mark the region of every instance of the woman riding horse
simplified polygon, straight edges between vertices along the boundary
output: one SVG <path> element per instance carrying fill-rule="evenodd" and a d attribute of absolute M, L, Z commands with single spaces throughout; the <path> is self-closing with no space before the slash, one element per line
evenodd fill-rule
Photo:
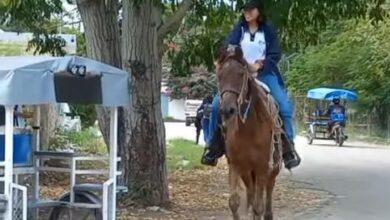
<path fill-rule="evenodd" d="M 227 39 L 226 45 L 232 45 L 241 47 L 245 60 L 248 62 L 250 71 L 257 72 L 257 79 L 264 83 L 270 88 L 270 92 L 278 104 L 281 118 L 284 126 L 285 134 L 283 149 L 283 158 L 286 169 L 291 169 L 298 166 L 301 163 L 299 157 L 294 148 L 294 107 L 288 96 L 285 86 L 277 65 L 281 57 L 281 52 L 276 29 L 270 23 L 266 21 L 266 17 L 264 13 L 264 8 L 261 0 L 251 0 L 244 6 L 242 19 L 239 22 L 233 29 Z M 218 158 L 223 155 L 223 145 L 220 140 L 222 138 L 216 133 L 220 132 L 218 127 L 220 96 L 214 96 L 212 113 L 209 126 L 209 138 L 206 144 L 207 153 L 205 153 L 202 159 L 202 163 L 206 165 L 216 165 Z"/>

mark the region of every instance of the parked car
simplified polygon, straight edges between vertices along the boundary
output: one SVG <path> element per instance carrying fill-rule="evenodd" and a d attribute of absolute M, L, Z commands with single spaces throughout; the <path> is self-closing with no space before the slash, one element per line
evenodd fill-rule
<path fill-rule="evenodd" d="M 195 122 L 197 110 L 200 106 L 202 104 L 202 100 L 189 99 L 185 101 L 185 122 L 186 126 L 190 126 L 191 124 Z"/>

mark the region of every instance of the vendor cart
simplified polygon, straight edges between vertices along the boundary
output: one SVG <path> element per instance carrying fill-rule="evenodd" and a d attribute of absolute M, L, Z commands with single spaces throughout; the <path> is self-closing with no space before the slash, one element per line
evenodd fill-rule
<path fill-rule="evenodd" d="M 4 158 L 0 163 L 0 219 L 10 220 L 43 219 L 38 209 L 45 208 L 50 208 L 47 219 L 99 219 L 112 220 L 116 218 L 116 194 L 119 189 L 126 190 L 117 186 L 117 176 L 121 174 L 117 169 L 120 159 L 117 154 L 117 130 L 118 106 L 129 106 L 128 90 L 129 80 L 129 74 L 122 70 L 90 59 L 74 56 L 61 57 L 39 56 L 19 56 L 17 57 L 0 57 L 0 105 L 5 106 L 4 147 Z M 44 151 L 39 141 L 39 119 L 46 116 L 41 114 L 37 106 L 35 113 L 36 122 L 31 126 L 33 131 L 25 131 L 21 134 L 24 139 L 20 139 L 13 125 L 14 115 L 14 105 L 35 106 L 51 103 L 69 103 L 101 105 L 110 109 L 110 143 L 108 156 L 91 156 L 69 151 Z M 55 172 L 68 173 L 70 177 L 69 191 L 60 198 L 49 200 L 41 198 L 40 185 L 40 172 Z M 106 169 L 83 169 L 78 165 L 83 161 L 100 161 L 107 160 L 110 167 Z M 107 174 L 108 179 L 98 183 L 79 183 L 76 177 L 80 175 L 100 175 Z M 22 185 L 19 181 L 18 175 L 30 175 L 33 180 L 32 186 Z M 45 162 L 49 160 L 61 160 L 66 166 L 57 167 Z M 25 149 L 26 143 L 31 143 L 29 148 Z M 32 191 L 32 195 L 28 196 L 28 191 Z M 29 142 L 27 137 L 31 137 Z"/>

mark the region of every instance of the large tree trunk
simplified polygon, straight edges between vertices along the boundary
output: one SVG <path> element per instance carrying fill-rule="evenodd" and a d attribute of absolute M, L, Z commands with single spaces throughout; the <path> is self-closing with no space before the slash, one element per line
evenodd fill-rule
<path fill-rule="evenodd" d="M 127 147 L 122 155 L 124 158 L 124 166 L 125 170 L 124 177 L 133 198 L 139 202 L 149 205 L 161 205 L 169 201 L 167 178 L 165 140 L 165 131 L 162 117 L 160 101 L 161 77 L 161 57 L 159 52 L 158 39 L 158 27 L 161 22 L 162 12 L 154 0 L 149 0 L 139 1 L 138 5 L 133 5 L 135 1 L 125 0 L 123 3 L 123 13 L 122 40 L 124 47 L 122 48 L 123 66 L 125 70 L 132 73 L 131 78 L 131 107 L 124 110 L 125 119 L 124 124 L 127 131 L 124 142 Z"/>
<path fill-rule="evenodd" d="M 160 102 L 162 44 L 164 36 L 178 28 L 182 19 L 193 2 L 192 0 L 183 0 L 177 12 L 169 17 L 164 25 L 161 25 L 162 13 L 160 1 L 150 0 L 135 1 L 123 0 L 123 11 L 122 42 L 120 41 L 117 19 L 117 0 L 76 0 L 82 18 L 85 29 L 88 56 L 95 59 L 118 67 L 122 66 L 126 70 L 131 73 L 131 90 L 129 95 L 131 106 L 119 110 L 118 130 L 119 134 L 118 141 L 119 150 L 124 166 L 124 182 L 128 185 L 131 197 L 144 205 L 160 205 L 168 202 L 169 198 L 167 178 L 167 171 L 165 161 L 166 154 L 165 147 L 165 131 L 162 116 Z M 106 109 L 98 108 L 98 114 L 100 127 L 107 143 L 108 137 L 108 119 Z M 122 44 L 122 51 L 120 51 L 120 44 Z"/>
<path fill-rule="evenodd" d="M 84 25 L 88 56 L 96 60 L 121 68 L 120 40 L 118 23 L 117 19 L 118 15 L 118 5 L 117 1 L 113 0 L 108 1 L 104 0 L 77 0 L 77 5 Z M 101 107 L 97 107 L 97 113 L 100 130 L 101 130 L 105 141 L 108 147 L 109 139 L 109 109 Z M 119 150 L 123 147 L 120 140 L 119 143 Z M 121 119 L 120 114 L 118 122 L 121 123 Z M 118 129 L 118 131 L 122 131 L 124 129 Z"/>
<path fill-rule="evenodd" d="M 50 140 L 50 138 L 54 136 L 56 128 L 58 127 L 59 121 L 59 113 L 56 105 L 52 104 L 47 104 L 45 105 L 41 105 L 40 108 L 41 119 L 40 122 L 40 144 L 43 149 L 48 149 Z"/>

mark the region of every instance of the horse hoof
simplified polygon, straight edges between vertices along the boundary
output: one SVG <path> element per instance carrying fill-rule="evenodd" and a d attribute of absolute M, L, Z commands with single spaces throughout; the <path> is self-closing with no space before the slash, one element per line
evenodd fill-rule
<path fill-rule="evenodd" d="M 253 220 L 262 220 L 261 216 L 258 216 L 254 215 L 253 218 Z"/>
<path fill-rule="evenodd" d="M 266 214 L 264 216 L 264 220 L 273 220 L 273 214 L 271 213 Z"/>

